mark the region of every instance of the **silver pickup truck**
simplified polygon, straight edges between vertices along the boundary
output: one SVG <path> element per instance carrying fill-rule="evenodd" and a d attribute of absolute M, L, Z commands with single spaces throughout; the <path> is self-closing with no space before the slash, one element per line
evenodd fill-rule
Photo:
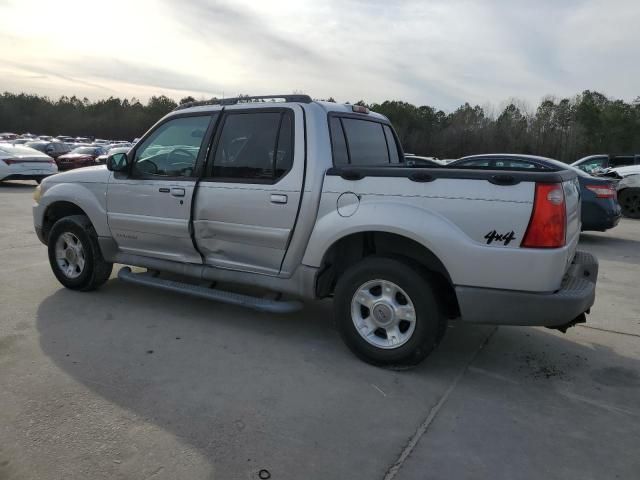
<path fill-rule="evenodd" d="M 101 286 L 110 276 L 114 262 L 148 269 L 135 274 L 126 266 L 118 274 L 121 280 L 247 306 L 261 311 L 288 312 L 300 307 L 299 299 L 333 298 L 337 327 L 348 346 L 361 358 L 376 365 L 414 365 L 426 357 L 444 336 L 447 320 L 506 325 L 540 325 L 564 329 L 584 319 L 594 301 L 598 267 L 595 257 L 576 250 L 580 229 L 580 200 L 575 173 L 568 171 L 495 171 L 421 167 L 406 163 L 396 134 L 388 119 L 363 107 L 313 101 L 302 94 L 193 103 L 181 106 L 154 125 L 129 152 L 110 155 L 106 165 L 75 170 L 47 178 L 36 192 L 33 211 L 36 234 L 47 247 L 54 274 L 66 288 L 87 291 Z M 216 287 L 224 283 L 255 287 L 275 292 L 275 296 L 251 296 Z"/>

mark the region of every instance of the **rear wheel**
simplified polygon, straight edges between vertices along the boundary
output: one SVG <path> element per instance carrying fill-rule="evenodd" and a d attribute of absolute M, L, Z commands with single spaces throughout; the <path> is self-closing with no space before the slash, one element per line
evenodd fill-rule
<path fill-rule="evenodd" d="M 619 193 L 618 197 L 618 201 L 621 206 L 622 212 L 623 215 L 630 218 L 639 219 L 640 217 L 640 188 L 628 188 Z"/>
<path fill-rule="evenodd" d="M 393 366 L 409 366 L 418 364 L 432 351 L 442 338 L 446 319 L 434 295 L 434 291 L 426 275 L 398 259 L 381 257 L 369 257 L 350 268 L 339 279 L 335 292 L 334 307 L 338 328 L 345 342 L 358 357 L 371 364 Z"/>
<path fill-rule="evenodd" d="M 48 237 L 48 251 L 50 264 L 56 278 L 67 288 L 76 290 L 85 291 L 96 289 L 107 281 L 111 273 L 113 264 L 106 262 L 103 257 L 97 241 L 97 235 L 88 218 L 83 215 L 73 215 L 59 220 L 54 224 Z"/>

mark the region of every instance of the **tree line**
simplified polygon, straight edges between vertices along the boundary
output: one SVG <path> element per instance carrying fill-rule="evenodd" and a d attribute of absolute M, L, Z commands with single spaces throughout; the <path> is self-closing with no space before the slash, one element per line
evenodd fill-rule
<path fill-rule="evenodd" d="M 586 155 L 596 153 L 640 153 L 640 97 L 631 103 L 616 99 L 611 99 L 601 93 L 587 90 L 571 98 L 558 99 L 551 97 L 544 98 L 534 110 L 528 109 L 522 102 L 510 101 L 497 115 L 480 106 L 466 103 L 450 113 L 426 105 L 416 106 L 406 102 L 394 100 L 371 104 L 361 101 L 357 103 L 387 116 L 394 125 L 406 152 L 442 158 L 457 158 L 465 155 L 485 153 L 516 153 L 542 155 L 569 162 Z M 89 136 L 112 139 L 132 139 L 140 136 L 160 118 L 180 104 L 195 100 L 187 96 L 178 102 L 165 96 L 154 96 L 145 104 L 136 99 L 109 98 L 92 102 L 85 98 L 63 96 L 56 101 L 44 96 L 5 92 L 0 98 L 0 132 L 32 133 L 54 135 Z"/>

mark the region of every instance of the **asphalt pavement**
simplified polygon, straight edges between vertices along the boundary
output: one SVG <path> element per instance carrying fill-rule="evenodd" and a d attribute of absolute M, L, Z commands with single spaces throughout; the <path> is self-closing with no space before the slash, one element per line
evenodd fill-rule
<path fill-rule="evenodd" d="M 45 249 L 33 232 L 31 210 L 33 187 L 29 182 L 0 182 L 0 480 L 15 479 L 312 479 L 639 479 L 640 471 L 640 221 L 626 220 L 608 233 L 584 233 L 579 247 L 595 254 L 601 262 L 597 299 L 587 324 L 570 329 L 566 334 L 542 328 L 477 326 L 450 323 L 444 342 L 421 366 L 409 371 L 389 371 L 364 364 L 347 351 L 333 325 L 330 301 L 309 302 L 301 312 L 288 315 L 267 314 L 122 283 L 113 277 L 100 291 L 85 293 L 64 290 L 51 273 Z"/>

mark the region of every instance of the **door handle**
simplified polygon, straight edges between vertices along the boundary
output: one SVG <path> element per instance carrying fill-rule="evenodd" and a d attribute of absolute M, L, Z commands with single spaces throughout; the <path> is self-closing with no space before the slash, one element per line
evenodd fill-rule
<path fill-rule="evenodd" d="M 278 204 L 286 204 L 288 200 L 288 199 L 287 195 L 281 194 L 271 194 L 270 199 L 271 203 Z"/>
<path fill-rule="evenodd" d="M 185 189 L 183 188 L 171 188 L 171 195 L 175 197 L 184 197 L 185 195 Z"/>

